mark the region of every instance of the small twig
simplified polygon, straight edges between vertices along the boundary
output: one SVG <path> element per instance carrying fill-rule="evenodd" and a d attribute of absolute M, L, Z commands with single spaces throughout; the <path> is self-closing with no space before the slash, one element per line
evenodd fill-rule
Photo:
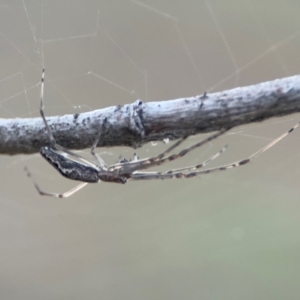
<path fill-rule="evenodd" d="M 164 101 L 143 103 L 140 99 L 132 104 L 120 105 L 79 114 L 50 117 L 47 120 L 57 143 L 69 149 L 79 149 L 90 148 L 95 141 L 102 123 L 106 118 L 105 129 L 101 131 L 98 147 L 109 146 L 130 146 L 136 148 L 150 141 L 162 140 L 167 137 L 172 140 L 180 137 L 219 130 L 253 122 L 263 121 L 269 118 L 300 112 L 300 75 L 286 78 L 211 94 L 205 93 L 200 96 Z M 19 118 L 11 119 L 0 119 L 0 153 L 12 155 L 17 154 L 28 154 L 38 152 L 41 146 L 49 145 L 49 139 L 42 118 L 23 119 Z"/>

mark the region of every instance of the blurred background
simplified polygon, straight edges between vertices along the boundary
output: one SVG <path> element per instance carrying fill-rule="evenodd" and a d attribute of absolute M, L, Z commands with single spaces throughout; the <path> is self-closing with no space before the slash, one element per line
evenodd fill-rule
<path fill-rule="evenodd" d="M 299 178 L 300 155 L 299 144 L 299 129 L 247 166 L 186 180 L 130 182 L 126 185 L 101 184 L 89 185 L 68 199 L 56 199 L 39 196 L 23 170 L 26 165 L 44 190 L 63 193 L 77 184 L 63 178 L 38 154 L 0 157 L 0 290 L 2 299 L 277 299 L 298 299 L 300 290 L 300 219 Z M 294 75 L 300 73 L 300 1 L 205 0 L 199 1 L 144 0 L 140 1 L 78 0 L 68 1 L 0 0 L 0 118 L 38 117 L 40 82 L 42 66 L 46 66 L 45 111 L 47 116 L 82 112 L 119 104 L 131 103 L 138 99 L 145 101 L 158 101 L 198 95 L 206 91 L 213 92 Z M 228 142 L 229 149 L 209 166 L 216 166 L 245 158 L 293 126 L 300 118 L 298 114 L 236 128 L 212 143 L 194 151 L 185 158 L 158 168 L 162 170 L 199 163 L 212 155 Z M 122 147 L 97 150 L 109 164 L 116 163 L 120 157 L 133 157 L 134 149 Z M 140 157 L 154 156 L 167 147 L 162 143 L 146 145 L 137 151 Z M 207 135 L 189 137 L 184 146 L 195 143 Z"/>

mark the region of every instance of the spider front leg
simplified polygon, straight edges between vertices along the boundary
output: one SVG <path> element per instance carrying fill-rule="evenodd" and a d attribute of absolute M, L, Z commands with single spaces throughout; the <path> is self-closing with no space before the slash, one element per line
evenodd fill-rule
<path fill-rule="evenodd" d="M 44 111 L 44 106 L 43 102 L 44 98 L 45 73 L 45 68 L 43 68 L 42 73 L 41 82 L 40 103 L 40 114 L 42 118 L 48 134 L 50 141 L 50 147 L 64 153 L 68 154 L 68 155 L 77 159 L 88 165 L 93 166 L 94 166 L 94 164 L 77 154 L 62 146 L 58 144 L 57 143 L 54 137 L 51 129 L 46 119 Z M 101 130 L 100 130 L 94 144 L 93 145 L 91 151 L 92 154 L 96 159 L 99 163 L 100 167 L 103 166 L 107 167 L 106 166 L 104 162 L 98 155 L 94 153 L 94 150 L 100 138 L 101 132 Z"/>

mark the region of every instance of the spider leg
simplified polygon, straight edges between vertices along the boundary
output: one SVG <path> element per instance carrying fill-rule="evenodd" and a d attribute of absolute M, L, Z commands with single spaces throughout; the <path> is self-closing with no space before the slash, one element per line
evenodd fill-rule
<path fill-rule="evenodd" d="M 182 173 L 183 171 L 187 172 L 198 169 L 203 167 L 210 162 L 215 159 L 219 156 L 227 149 L 228 145 L 225 145 L 222 149 L 205 161 L 200 164 L 192 166 L 170 170 L 164 173 L 160 172 L 135 172 L 132 176 L 131 180 L 155 179 L 161 179 L 182 178 L 189 178 L 193 176 L 188 177 L 186 173 Z M 176 174 L 180 174 L 180 177 L 176 177 Z"/>
<path fill-rule="evenodd" d="M 190 170 L 184 168 L 170 171 L 165 173 L 157 172 L 138 172 L 132 174 L 131 180 L 142 180 L 161 179 L 184 178 L 191 178 L 202 174 L 206 174 L 218 171 L 222 171 L 241 166 L 246 165 L 258 156 L 272 147 L 297 128 L 300 124 L 299 122 L 286 132 L 253 154 L 247 158 L 242 160 L 227 164 L 220 167 L 213 168 L 186 173 L 179 172 L 185 170 Z"/>
<path fill-rule="evenodd" d="M 121 156 L 119 159 L 119 163 L 116 164 L 109 167 L 109 171 L 121 170 L 124 167 L 126 167 L 126 165 L 134 165 L 134 163 L 137 163 L 137 165 L 145 163 L 149 161 L 149 158 L 141 160 L 139 160 L 139 158 L 135 152 L 133 160 L 129 160 L 125 158 L 121 159 Z M 175 148 L 179 146 L 187 137 L 182 137 L 175 143 L 170 147 L 168 149 L 161 153 L 157 156 L 151 159 L 159 160 L 162 159 L 165 155 L 166 154 L 170 152 Z"/>
<path fill-rule="evenodd" d="M 41 83 L 40 100 L 40 114 L 42 118 L 46 128 L 51 144 L 51 146 L 53 146 L 57 143 L 56 142 L 53 135 L 51 130 L 46 120 L 44 112 L 43 97 L 44 99 L 44 92 L 45 74 L 45 68 L 43 68 L 42 72 Z"/>
<path fill-rule="evenodd" d="M 28 168 L 26 166 L 24 169 L 27 174 L 27 176 L 31 178 L 36 189 L 40 195 L 45 196 L 49 196 L 59 198 L 66 198 L 74 194 L 88 184 L 88 183 L 83 182 L 78 185 L 70 190 L 61 194 L 59 193 L 54 193 L 43 191 L 36 182 L 32 176 Z"/>
<path fill-rule="evenodd" d="M 183 136 L 185 137 L 182 137 L 176 142 L 166 150 L 157 156 L 156 155 L 156 159 L 163 159 L 161 158 L 165 157 L 166 154 L 171 152 L 173 149 L 177 148 L 180 144 L 186 140 L 188 136 Z"/>
<path fill-rule="evenodd" d="M 190 178 L 195 176 L 197 175 L 191 175 L 195 172 L 190 172 L 190 171 L 202 168 L 208 164 L 210 162 L 215 159 L 219 156 L 226 150 L 228 146 L 227 145 L 222 148 L 222 149 L 205 161 L 198 165 L 182 168 L 178 169 L 174 169 L 166 172 L 165 173 L 157 172 L 135 172 L 130 179 L 134 180 L 161 179 L 182 178 Z M 185 171 L 190 173 L 181 173 Z"/>
<path fill-rule="evenodd" d="M 107 166 L 103 159 L 95 152 L 95 148 L 97 147 L 98 142 L 99 142 L 102 131 L 102 128 L 101 128 L 98 133 L 97 137 L 93 145 L 92 146 L 91 150 L 91 154 L 94 156 L 98 163 L 100 168 L 106 170 L 107 170 Z M 103 122 L 102 127 L 104 124 Z M 106 122 L 106 119 L 105 120 Z"/>
<path fill-rule="evenodd" d="M 259 150 L 248 158 L 250 160 L 254 159 L 256 157 L 262 153 L 266 151 L 272 147 L 280 141 L 285 137 L 291 133 L 300 125 L 300 121 L 291 128 L 283 134 L 274 140 L 264 147 Z"/>
<path fill-rule="evenodd" d="M 181 168 L 169 170 L 170 171 L 165 172 L 165 174 L 176 173 L 186 171 L 184 172 L 189 172 L 197 169 L 202 168 L 207 165 L 207 164 L 215 159 L 221 155 L 228 147 L 228 145 L 225 145 L 222 149 L 208 159 L 206 160 L 200 164 L 192 166 Z"/>
<path fill-rule="evenodd" d="M 44 96 L 45 72 L 45 68 L 43 68 L 42 73 L 41 82 L 40 103 L 40 114 L 42 118 L 48 134 L 52 148 L 65 153 L 72 157 L 77 159 L 81 161 L 90 166 L 94 167 L 94 164 L 85 159 L 81 156 L 58 144 L 57 144 L 52 132 L 52 131 L 46 119 L 44 112 L 44 106 L 43 102 Z M 106 166 L 104 162 L 94 151 L 95 148 L 100 138 L 101 132 L 101 130 L 100 130 L 96 140 L 92 147 L 91 152 L 92 154 L 96 159 L 99 163 L 99 166 L 102 170 L 102 167 Z"/>
<path fill-rule="evenodd" d="M 186 174 L 181 172 L 177 173 L 171 173 L 151 172 L 136 172 L 138 173 L 133 173 L 129 180 L 145 180 L 164 179 L 183 178 L 190 178 L 198 175 L 198 172 L 191 172 Z"/>
<path fill-rule="evenodd" d="M 182 150 L 177 154 L 173 154 L 164 158 L 164 155 L 169 152 L 180 144 L 186 137 L 181 139 L 161 154 L 155 157 L 137 161 L 127 162 L 110 166 L 108 170 L 112 172 L 119 170 L 119 173 L 132 173 L 139 170 L 149 168 L 153 166 L 160 165 L 167 162 L 180 158 L 184 156 L 191 151 L 207 143 L 223 134 L 230 129 L 223 129 L 218 132 L 199 142 L 193 145 Z"/>

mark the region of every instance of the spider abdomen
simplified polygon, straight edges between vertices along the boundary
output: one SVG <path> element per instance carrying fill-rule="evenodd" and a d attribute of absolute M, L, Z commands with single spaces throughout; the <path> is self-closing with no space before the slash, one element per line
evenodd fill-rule
<path fill-rule="evenodd" d="M 74 161 L 67 157 L 59 153 L 53 149 L 49 147 L 45 146 L 40 148 L 40 154 L 53 166 L 60 172 L 60 174 L 69 179 L 83 182 L 92 183 L 98 183 L 100 179 L 99 180 L 98 174 L 98 170 L 87 165 L 84 165 L 76 161 Z"/>

